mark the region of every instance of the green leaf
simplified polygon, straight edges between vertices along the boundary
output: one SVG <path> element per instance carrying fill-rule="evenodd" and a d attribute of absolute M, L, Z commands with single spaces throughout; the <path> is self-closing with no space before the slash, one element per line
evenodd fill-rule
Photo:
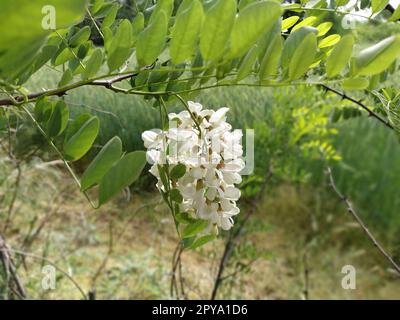
<path fill-rule="evenodd" d="M 62 77 L 59 82 L 58 85 L 59 88 L 64 86 L 71 82 L 71 81 L 73 78 L 73 74 L 71 70 L 72 69 L 68 69 L 63 73 Z"/>
<path fill-rule="evenodd" d="M 189 248 L 192 249 L 194 249 L 204 245 L 205 244 L 215 239 L 216 237 L 216 235 L 212 234 L 208 234 L 210 235 L 205 235 L 200 237 L 193 242 L 190 246 Z"/>
<path fill-rule="evenodd" d="M 341 36 L 337 34 L 332 34 L 334 35 L 329 35 L 329 36 L 323 39 L 318 43 L 318 47 L 320 48 L 324 48 L 328 47 L 333 46 L 339 42 L 341 38 Z"/>
<path fill-rule="evenodd" d="M 346 5 L 350 0 L 336 0 L 336 2 L 335 0 L 336 4 L 338 7 Z"/>
<path fill-rule="evenodd" d="M 351 78 L 343 80 L 342 87 L 343 85 L 343 89 L 348 90 L 359 90 L 366 89 L 369 85 L 369 80 L 365 78 L 359 77 L 355 78 Z"/>
<path fill-rule="evenodd" d="M 281 12 L 281 7 L 277 2 L 271 1 L 263 1 L 259 2 L 256 2 L 249 5 L 239 14 L 235 21 L 231 36 L 230 51 L 228 55 L 230 59 L 242 56 L 257 40 L 262 34 L 269 31 L 280 16 Z"/>
<path fill-rule="evenodd" d="M 318 37 L 323 36 L 332 28 L 333 24 L 332 22 L 326 22 L 319 24 L 317 27 L 318 33 L 317 35 Z"/>
<path fill-rule="evenodd" d="M 121 158 L 122 152 L 122 143 L 119 137 L 114 137 L 104 146 L 91 163 L 82 176 L 81 181 L 81 190 L 84 191 L 88 189 L 94 185 L 99 183 L 103 177 L 116 162 Z"/>
<path fill-rule="evenodd" d="M 19 77 L 24 72 L 27 67 L 31 66 L 36 55 L 48 36 L 53 32 L 51 22 L 55 22 L 55 27 L 58 29 L 66 28 L 82 19 L 85 10 L 86 0 L 71 0 L 67 1 L 63 0 L 21 0 L 17 1 L 13 0 L 0 0 L 0 28 L 1 32 L 0 41 L 0 77 L 9 81 L 13 81 Z M 55 12 L 56 16 L 50 14 Z M 57 19 L 50 19 L 53 17 Z"/>
<path fill-rule="evenodd" d="M 103 61 L 103 54 L 101 49 L 100 48 L 96 48 L 93 52 L 86 64 L 85 69 L 83 73 L 84 79 L 88 79 L 96 75 L 96 74 L 102 65 Z"/>
<path fill-rule="evenodd" d="M 315 33 L 309 33 L 300 44 L 294 53 L 289 65 L 289 79 L 294 80 L 304 75 L 308 70 L 310 66 L 314 61 L 315 56 L 317 51 L 317 39 Z"/>
<path fill-rule="evenodd" d="M 286 39 L 282 53 L 281 63 L 283 68 L 287 68 L 288 67 L 292 57 L 297 49 L 300 45 L 302 41 L 306 38 L 306 36 L 312 33 L 317 34 L 317 29 L 316 29 L 312 27 L 302 27 L 294 32 L 290 33 L 289 37 Z"/>
<path fill-rule="evenodd" d="M 118 193 L 133 183 L 140 175 L 146 163 L 146 156 L 145 152 L 141 151 L 136 151 L 127 154 L 120 159 L 104 176 L 101 181 L 99 187 L 99 206 L 105 203 Z"/>
<path fill-rule="evenodd" d="M 177 203 L 182 203 L 183 201 L 183 197 L 178 189 L 172 189 L 170 192 L 170 194 L 171 200 Z"/>
<path fill-rule="evenodd" d="M 205 21 L 204 21 L 200 36 L 200 51 L 204 60 L 207 61 L 218 61 L 224 54 L 226 45 L 229 39 L 235 19 L 236 11 L 236 0 L 217 0 L 213 5 L 206 13 Z"/>
<path fill-rule="evenodd" d="M 170 48 L 170 53 L 173 63 L 177 65 L 192 57 L 196 51 L 196 46 L 204 17 L 203 6 L 198 0 L 193 0 L 191 6 L 176 17 L 176 21 L 172 32 Z"/>
<path fill-rule="evenodd" d="M 65 142 L 69 140 L 72 136 L 76 134 L 79 130 L 92 116 L 90 113 L 82 113 L 74 119 L 70 125 L 68 127 L 65 133 L 65 138 L 64 140 Z"/>
<path fill-rule="evenodd" d="M 186 249 L 190 248 L 190 247 L 193 243 L 195 241 L 196 237 L 194 236 L 195 237 L 191 237 L 183 238 L 181 241 L 183 248 Z"/>
<path fill-rule="evenodd" d="M 326 72 L 329 77 L 333 77 L 337 75 L 345 68 L 351 57 L 353 51 L 354 41 L 353 35 L 345 35 L 333 49 L 333 50 L 327 59 L 326 64 Z"/>
<path fill-rule="evenodd" d="M 298 16 L 292 16 L 287 18 L 283 20 L 282 21 L 282 31 L 287 30 L 297 23 L 297 21 L 301 18 Z"/>
<path fill-rule="evenodd" d="M 207 220 L 203 220 L 199 219 L 195 221 L 186 226 L 184 230 L 183 231 L 182 237 L 184 238 L 188 238 L 192 237 L 196 235 L 207 227 L 209 223 Z"/>
<path fill-rule="evenodd" d="M 34 114 L 36 121 L 41 122 L 47 122 L 51 115 L 54 107 L 53 103 L 49 102 L 46 97 L 38 100 L 35 105 L 34 110 Z"/>
<path fill-rule="evenodd" d="M 153 23 L 157 18 L 157 17 L 160 12 L 164 12 L 165 15 L 167 19 L 167 24 L 168 22 L 168 21 L 171 16 L 173 10 L 174 4 L 174 0 L 162 0 L 157 2 L 156 6 L 149 20 L 149 24 Z"/>
<path fill-rule="evenodd" d="M 107 28 L 111 26 L 114 22 L 116 18 L 119 9 L 119 5 L 117 4 L 113 4 L 110 8 L 102 23 L 101 28 Z"/>
<path fill-rule="evenodd" d="M 108 54 L 108 65 L 111 72 L 117 69 L 127 61 L 131 54 L 131 46 L 133 38 L 132 31 L 132 27 L 130 21 L 126 19 L 124 19 L 119 26 L 113 39 L 110 46 L 110 51 Z"/>
<path fill-rule="evenodd" d="M 69 117 L 69 110 L 66 104 L 63 100 L 59 100 L 56 104 L 53 111 L 47 124 L 47 133 L 49 137 L 55 137 L 61 134 L 65 129 L 67 125 Z"/>
<path fill-rule="evenodd" d="M 191 218 L 188 212 L 183 212 L 176 214 L 176 216 L 175 217 L 178 222 L 182 224 L 187 224 L 191 223 L 196 220 L 192 218 Z"/>
<path fill-rule="evenodd" d="M 68 47 L 66 48 L 64 48 L 57 56 L 54 61 L 54 66 L 58 66 L 74 58 L 74 55 L 72 51 L 73 49 Z"/>
<path fill-rule="evenodd" d="M 186 166 L 183 164 L 179 163 L 171 170 L 170 175 L 171 179 L 176 181 L 177 180 L 181 178 L 185 175 L 186 171 Z"/>
<path fill-rule="evenodd" d="M 258 46 L 254 45 L 249 51 L 244 58 L 241 63 L 238 70 L 236 78 L 236 81 L 240 81 L 245 78 L 253 71 L 253 67 L 257 59 L 258 55 Z"/>
<path fill-rule="evenodd" d="M 276 74 L 279 64 L 282 52 L 283 46 L 283 42 L 280 34 L 277 34 L 274 39 L 273 39 L 264 56 L 261 63 L 259 73 L 260 80 L 266 79 L 268 77 Z"/>
<path fill-rule="evenodd" d="M 69 43 L 69 44 L 71 47 L 75 47 L 89 40 L 90 34 L 91 34 L 91 30 L 89 26 L 85 26 L 70 38 Z"/>
<path fill-rule="evenodd" d="M 139 12 L 136 16 L 132 22 L 132 42 L 131 46 L 134 46 L 137 40 L 140 33 L 144 28 L 144 17 L 143 13 Z"/>
<path fill-rule="evenodd" d="M 362 75 L 373 75 L 381 72 L 387 69 L 396 59 L 400 53 L 400 35 L 389 37 L 372 46 L 361 51 L 354 61 L 354 65 L 357 74 Z"/>
<path fill-rule="evenodd" d="M 397 6 L 397 7 L 390 18 L 389 21 L 396 21 L 400 19 L 400 5 Z"/>
<path fill-rule="evenodd" d="M 162 10 L 155 19 L 154 18 L 152 23 L 147 26 L 141 33 L 139 36 L 136 47 L 136 55 L 138 62 L 140 66 L 150 65 L 154 62 L 164 49 L 167 33 L 168 22 L 166 14 Z"/>
<path fill-rule="evenodd" d="M 92 117 L 81 126 L 77 132 L 70 138 L 65 142 L 64 147 L 64 152 L 65 156 L 68 161 L 75 161 L 79 159 L 85 155 L 89 150 L 94 142 L 97 136 L 99 129 L 99 119 L 96 117 Z"/>
<path fill-rule="evenodd" d="M 301 27 L 310 26 L 314 26 L 318 20 L 318 18 L 314 16 L 309 16 L 311 17 L 308 17 L 303 20 L 295 26 L 293 27 L 292 32 L 293 32 L 301 28 Z"/>
<path fill-rule="evenodd" d="M 386 7 L 389 2 L 389 0 L 371 0 L 371 8 L 374 14 L 381 11 Z"/>

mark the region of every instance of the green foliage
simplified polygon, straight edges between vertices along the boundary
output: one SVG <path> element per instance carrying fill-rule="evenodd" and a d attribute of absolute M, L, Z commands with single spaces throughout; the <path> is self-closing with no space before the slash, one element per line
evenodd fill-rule
<path fill-rule="evenodd" d="M 305 73 L 306 73 L 310 66 L 313 62 L 317 51 L 317 41 L 316 36 L 313 32 L 309 32 L 300 43 L 294 52 L 292 58 L 291 56 L 288 72 L 290 80 L 294 80 L 300 77 Z"/>
<path fill-rule="evenodd" d="M 373 75 L 381 72 L 388 68 L 396 59 L 400 52 L 400 36 L 392 36 L 385 39 L 375 45 L 365 49 L 359 53 L 354 62 L 355 66 L 356 73 L 360 75 Z"/>
<path fill-rule="evenodd" d="M 152 64 L 163 50 L 165 45 L 168 23 L 168 19 L 164 11 L 161 11 L 153 18 L 151 23 L 140 33 L 137 43 L 137 48 L 136 54 L 139 65 L 143 66 Z"/>
<path fill-rule="evenodd" d="M 69 110 L 65 102 L 61 100 L 59 100 L 56 104 L 53 110 L 49 120 L 47 124 L 47 133 L 49 137 L 55 137 L 61 134 L 65 129 L 67 125 L 69 117 Z"/>
<path fill-rule="evenodd" d="M 236 0 L 217 0 L 209 10 L 207 11 L 200 37 L 200 51 L 204 60 L 204 61 L 215 62 L 219 60 L 224 55 L 226 46 L 235 21 L 236 9 Z"/>
<path fill-rule="evenodd" d="M 198 36 L 202 26 L 204 15 L 202 4 L 198 0 L 194 0 L 188 8 L 179 15 L 177 17 L 172 34 L 171 33 L 172 38 L 170 48 L 170 52 L 173 63 L 177 65 L 192 57 L 195 53 Z M 186 4 L 183 2 L 179 9 Z"/>
<path fill-rule="evenodd" d="M 326 13 L 327 2 L 310 3 L 306 10 L 297 5 L 286 7 L 276 1 L 246 1 L 218 0 L 207 2 L 197 0 L 180 2 L 171 0 L 160 1 L 148 8 L 141 1 L 127 19 L 121 15 L 119 4 L 106 1 L 92 1 L 87 18 L 81 27 L 70 25 L 79 22 L 85 9 L 83 1 L 73 0 L 68 5 L 53 1 L 58 13 L 63 12 L 57 19 L 58 26 L 56 32 L 39 30 L 37 25 L 23 21 L 12 14 L 10 1 L 2 1 L 0 18 L 6 14 L 10 27 L 4 28 L 4 39 L 0 40 L 0 84 L 5 96 L 15 108 L 36 101 L 34 114 L 47 139 L 56 147 L 63 141 L 60 155 L 67 161 L 78 161 L 91 150 L 100 130 L 99 117 L 91 113 L 79 115 L 68 125 L 70 109 L 63 100 L 54 101 L 45 96 L 62 96 L 82 86 L 94 85 L 115 91 L 143 96 L 158 108 L 161 100 L 168 113 L 173 108 L 179 93 L 186 101 L 205 88 L 234 85 L 279 87 L 285 85 L 296 86 L 296 91 L 304 83 L 320 85 L 328 82 L 347 90 L 373 90 L 380 86 L 381 81 L 397 71 L 396 61 L 400 53 L 400 35 L 393 35 L 352 55 L 354 50 L 359 48 L 350 32 L 343 37 L 331 16 Z M 307 102 L 293 108 L 274 109 L 267 117 L 239 117 L 261 131 L 262 158 L 275 162 L 284 153 L 309 159 L 340 160 L 330 138 L 337 132 L 328 125 L 328 107 L 315 101 L 317 111 Z M 103 148 L 81 178 L 81 189 L 84 191 L 98 184 L 100 206 L 137 179 L 145 164 L 144 152 L 137 151 L 122 156 L 122 141 L 114 137 Z M 158 167 L 164 184 L 163 195 L 173 213 L 177 229 L 184 217 L 178 217 L 177 204 L 182 202 L 182 195 L 169 180 L 177 179 L 185 174 L 186 168 L 180 164 L 174 167 Z M 12 84 L 23 83 L 46 63 L 61 72 L 56 82 L 58 86 L 42 93 L 27 96 L 25 88 Z M 166 111 L 146 108 L 137 129 L 128 121 L 130 112 L 137 118 L 137 109 L 129 111 L 121 105 L 118 123 L 125 137 L 155 121 L 157 111 Z M 200 236 L 205 229 L 204 221 L 187 221 L 183 233 L 186 247 L 194 248 L 211 240 L 212 236 Z M 332 117 L 336 120 L 359 116 L 354 110 L 343 109 Z M 26 3 L 23 10 L 31 10 L 35 22 L 39 21 L 38 4 Z M 372 12 L 381 12 L 388 1 L 372 1 Z M 280 176 L 294 171 L 295 165 L 282 162 Z M 140 149 L 142 143 L 135 140 L 139 147 L 125 146 L 128 151 Z M 128 82 L 114 80 L 119 72 Z M 94 40 L 94 33 L 104 38 L 104 42 Z M 18 39 L 16 31 L 23 23 L 24 27 Z M 276 134 L 273 130 L 283 129 L 283 134 Z M 103 143 L 116 134 L 110 130 L 108 138 Z M 259 112 L 245 109 L 237 112 Z M 91 110 L 100 110 L 96 104 Z M 283 11 L 287 18 L 282 21 Z M 255 193 L 250 187 L 249 194 Z"/>
<path fill-rule="evenodd" d="M 235 21 L 231 35 L 230 44 L 230 48 L 228 56 L 230 58 L 234 58 L 239 57 L 249 50 L 263 33 L 268 33 L 281 14 L 281 9 L 279 3 L 272 1 L 262 1 L 260 2 L 255 2 L 247 6 L 240 12 Z"/>
<path fill-rule="evenodd" d="M 208 226 L 208 221 L 199 219 L 192 222 L 185 227 L 183 231 L 182 237 L 185 238 L 190 238 L 195 236 L 202 231 Z"/>
<path fill-rule="evenodd" d="M 102 65 L 103 61 L 103 54 L 101 48 L 96 48 L 98 49 L 95 49 L 87 62 L 85 67 L 85 71 L 83 73 L 84 79 L 88 79 L 96 75 Z"/>
<path fill-rule="evenodd" d="M 371 8 L 373 13 L 376 13 L 382 11 L 386 6 L 389 2 L 389 0 L 371 0 Z"/>
<path fill-rule="evenodd" d="M 121 158 L 122 154 L 122 143 L 119 137 L 114 137 L 105 145 L 93 160 L 84 173 L 81 178 L 81 190 L 84 191 L 96 184 L 99 184 L 104 175 L 108 172 L 113 165 Z"/>
<path fill-rule="evenodd" d="M 186 172 L 186 168 L 184 164 L 176 164 L 178 165 L 174 166 L 170 173 L 170 176 L 172 180 L 177 180 L 184 176 L 184 175 Z"/>
<path fill-rule="evenodd" d="M 110 71 L 114 71 L 124 64 L 131 54 L 131 45 L 133 41 L 132 28 L 131 23 L 126 19 L 121 22 L 118 28 L 115 35 L 112 40 L 108 54 L 108 60 L 107 60 Z"/>
<path fill-rule="evenodd" d="M 335 47 L 332 52 L 328 58 L 326 63 L 326 67 L 327 75 L 331 77 L 338 75 L 346 66 L 350 60 L 353 50 L 354 43 L 354 39 L 352 35 L 345 35 Z"/>
<path fill-rule="evenodd" d="M 14 81 L 21 77 L 26 80 L 26 77 L 21 74 L 37 71 L 32 67 L 32 63 L 46 38 L 53 30 L 44 29 L 41 22 L 48 23 L 45 15 L 53 10 L 57 13 L 56 20 L 56 27 L 60 29 L 68 26 L 73 23 L 79 22 L 83 15 L 86 3 L 86 0 L 72 0 L 67 2 L 60 0 L 39 0 L 35 1 L 25 0 L 14 1 L 8 0 L 2 0 L 0 6 L 0 28 L 2 31 L 2 35 L 0 39 L 0 77 L 10 81 Z"/>
<path fill-rule="evenodd" d="M 146 159 L 145 152 L 141 151 L 135 151 L 125 155 L 111 167 L 111 169 L 105 174 L 101 180 L 99 187 L 99 205 L 103 204 L 109 200 L 118 193 L 131 184 L 138 178 L 146 163 Z"/>
<path fill-rule="evenodd" d="M 85 155 L 89 150 L 94 142 L 97 136 L 99 129 L 99 119 L 96 117 L 91 117 L 80 127 L 75 131 L 70 133 L 70 138 L 66 139 L 63 149 L 64 154 L 67 160 L 71 161 L 75 161 L 79 159 Z M 75 126 L 78 124 L 73 122 L 70 126 Z"/>

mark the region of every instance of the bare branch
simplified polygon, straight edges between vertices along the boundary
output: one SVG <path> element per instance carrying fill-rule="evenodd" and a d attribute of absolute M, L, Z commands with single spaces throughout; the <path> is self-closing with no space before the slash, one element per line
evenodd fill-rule
<path fill-rule="evenodd" d="M 13 260 L 10 253 L 10 250 L 1 234 L 0 235 L 0 260 L 2 263 L 6 276 L 10 276 L 10 278 L 7 282 L 10 290 L 11 290 L 22 299 L 26 298 L 26 294 L 17 274 Z"/>
<path fill-rule="evenodd" d="M 342 194 L 337 187 L 334 180 L 331 168 L 328 167 L 327 172 L 329 179 L 330 185 L 334 191 L 338 196 L 345 204 L 349 213 L 350 213 L 360 226 L 364 232 L 373 244 L 379 251 L 389 262 L 396 271 L 400 274 L 400 267 L 376 239 L 369 230 L 357 213 L 354 208 L 352 204 L 345 195 Z"/>
<path fill-rule="evenodd" d="M 391 125 L 389 121 L 385 119 L 378 114 L 372 110 L 361 101 L 351 97 L 346 94 L 328 86 L 324 84 L 319 85 L 326 90 L 331 92 L 334 93 L 339 96 L 343 99 L 347 100 L 357 105 L 366 111 L 370 117 L 373 117 L 382 123 L 389 128 L 393 130 L 395 128 Z"/>

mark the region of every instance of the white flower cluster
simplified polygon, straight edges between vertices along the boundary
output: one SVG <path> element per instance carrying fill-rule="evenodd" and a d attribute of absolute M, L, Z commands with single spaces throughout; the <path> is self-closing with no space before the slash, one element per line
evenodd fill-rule
<path fill-rule="evenodd" d="M 146 131 L 141 135 L 147 150 L 147 160 L 152 166 L 150 171 L 158 180 L 157 186 L 161 191 L 166 192 L 158 168 L 168 164 L 169 170 L 178 164 L 183 164 L 186 168 L 185 174 L 176 181 L 170 181 L 171 187 L 179 190 L 183 198 L 179 208 L 181 212 L 188 212 L 195 218 L 210 221 L 209 228 L 216 226 L 228 231 L 233 225 L 233 216 L 237 215 L 240 211 L 236 204 L 240 196 L 240 190 L 233 185 L 241 182 L 240 172 L 245 166 L 242 156 L 243 151 L 241 143 L 242 135 L 241 130 L 232 131 L 231 125 L 225 121 L 228 108 L 222 108 L 216 111 L 204 109 L 201 104 L 188 101 L 188 105 L 190 112 L 186 110 L 176 114 L 171 112 L 168 116 L 170 121 L 169 129 L 165 131 L 157 129 Z"/>

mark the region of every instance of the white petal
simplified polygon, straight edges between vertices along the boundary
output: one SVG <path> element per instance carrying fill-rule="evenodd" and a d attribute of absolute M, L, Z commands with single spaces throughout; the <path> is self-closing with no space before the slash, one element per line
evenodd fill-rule
<path fill-rule="evenodd" d="M 230 186 L 228 187 L 226 187 L 224 193 L 224 198 L 232 200 L 238 200 L 240 197 L 240 190 L 237 188 Z"/>
<path fill-rule="evenodd" d="M 192 102 L 193 101 L 188 101 L 189 110 L 193 113 L 199 114 L 201 111 L 203 107 L 200 103 Z"/>
<path fill-rule="evenodd" d="M 229 110 L 229 108 L 223 107 L 225 108 L 221 108 L 214 113 L 210 118 L 209 122 L 213 124 L 215 124 L 225 120 L 226 116 L 226 114 Z"/>

